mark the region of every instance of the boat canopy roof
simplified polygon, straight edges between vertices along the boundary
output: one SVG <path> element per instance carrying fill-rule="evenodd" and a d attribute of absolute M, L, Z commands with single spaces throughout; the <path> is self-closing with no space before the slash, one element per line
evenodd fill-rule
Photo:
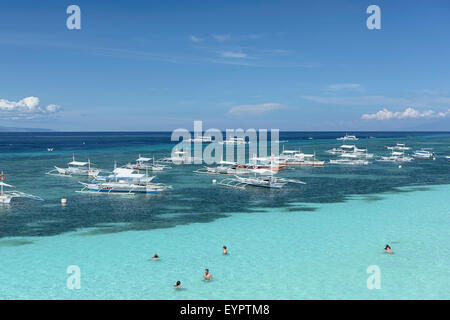
<path fill-rule="evenodd" d="M 134 173 L 135 171 L 134 169 L 122 168 L 115 168 L 113 172 L 116 177 L 121 178 L 133 178 L 135 179 L 142 178 L 146 175 L 144 174 L 140 174 Z"/>
<path fill-rule="evenodd" d="M 69 162 L 68 165 L 77 166 L 85 166 L 89 164 L 88 162 L 83 162 L 75 161 L 71 161 L 73 162 Z"/>
<path fill-rule="evenodd" d="M 340 149 L 341 148 L 346 148 L 350 149 L 351 148 L 352 149 L 357 147 L 354 145 L 341 145 Z"/>
<path fill-rule="evenodd" d="M 147 162 L 152 160 L 152 158 L 142 157 L 140 157 L 135 161 L 140 162 Z"/>

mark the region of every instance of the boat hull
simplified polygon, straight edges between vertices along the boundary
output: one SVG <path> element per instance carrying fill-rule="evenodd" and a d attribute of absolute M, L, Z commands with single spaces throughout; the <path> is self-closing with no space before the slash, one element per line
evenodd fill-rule
<path fill-rule="evenodd" d="M 2 195 L 1 197 L 0 195 L 0 204 L 10 204 L 12 197 L 6 195 Z"/>

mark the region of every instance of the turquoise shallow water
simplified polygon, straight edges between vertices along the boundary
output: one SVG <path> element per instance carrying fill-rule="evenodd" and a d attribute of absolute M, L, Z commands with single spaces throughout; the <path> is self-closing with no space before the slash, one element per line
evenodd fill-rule
<path fill-rule="evenodd" d="M 305 212 L 303 203 L 291 203 L 289 207 L 266 209 L 247 214 L 233 213 L 225 218 L 206 223 L 197 223 L 153 230 L 97 234 L 95 229 L 86 229 L 49 237 L 3 238 L 0 242 L 1 260 L 0 297 L 6 299 L 28 298 L 69 299 L 355 299 L 450 299 L 450 271 L 450 232 L 450 207 L 448 201 L 450 185 L 400 188 L 394 192 L 352 196 L 346 201 L 341 203 L 308 205 L 309 210 Z M 378 265 L 381 270 L 381 290 L 368 290 L 366 286 L 366 268 L 371 265 Z M 66 289 L 66 267 L 77 264 L 81 270 L 81 290 Z M 215 278 L 209 283 L 202 281 L 202 272 L 207 266 Z M 383 253 L 383 246 L 389 242 L 396 254 L 390 255 Z M 171 287 L 176 280 L 181 280 L 185 289 L 177 291 Z M 221 247 L 224 243 L 229 246 L 230 254 L 226 256 L 221 255 Z M 162 257 L 160 261 L 147 261 L 155 251 Z M 103 230 L 115 226 L 103 225 Z"/>

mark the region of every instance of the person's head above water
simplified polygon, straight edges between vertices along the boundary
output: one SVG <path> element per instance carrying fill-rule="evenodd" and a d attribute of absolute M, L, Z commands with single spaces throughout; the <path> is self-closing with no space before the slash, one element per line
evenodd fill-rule
<path fill-rule="evenodd" d="M 209 273 L 209 269 L 205 269 L 205 273 L 208 274 Z"/>
<path fill-rule="evenodd" d="M 227 248 L 228 247 L 224 245 L 223 248 L 224 249 L 226 250 Z"/>
<path fill-rule="evenodd" d="M 182 286 L 181 285 L 181 282 L 179 281 L 177 281 L 175 286 L 178 287 Z"/>

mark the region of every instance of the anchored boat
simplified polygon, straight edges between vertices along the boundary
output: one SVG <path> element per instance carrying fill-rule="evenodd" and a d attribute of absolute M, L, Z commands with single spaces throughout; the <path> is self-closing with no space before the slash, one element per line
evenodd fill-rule
<path fill-rule="evenodd" d="M 419 159 L 430 159 L 435 158 L 435 153 L 433 152 L 431 152 L 426 149 L 416 150 L 412 155 L 412 157 Z"/>
<path fill-rule="evenodd" d="M 137 163 L 133 164 L 130 163 L 126 165 L 126 168 L 130 169 L 139 170 L 143 170 L 156 171 L 160 172 L 165 170 L 171 168 L 171 167 L 160 164 L 157 163 L 154 158 L 152 158 L 142 157 L 140 154 L 137 160 L 136 158 L 136 162 Z"/>
<path fill-rule="evenodd" d="M 356 141 L 360 139 L 358 138 L 354 135 L 350 135 L 346 134 L 344 137 L 340 137 L 335 140 L 348 141 Z"/>
<path fill-rule="evenodd" d="M 377 161 L 382 162 L 410 162 L 414 160 L 412 157 L 406 156 L 405 156 L 404 152 L 392 151 L 391 156 L 384 156 L 379 159 L 375 160 Z"/>
<path fill-rule="evenodd" d="M 171 186 L 167 186 L 161 183 L 155 183 L 151 182 L 157 177 L 153 176 L 149 177 L 147 173 L 145 174 L 137 173 L 136 170 L 125 168 L 115 168 L 112 175 L 106 176 L 98 176 L 92 181 L 87 183 L 83 182 L 78 182 L 84 186 L 79 192 L 84 193 L 119 193 L 123 194 L 125 193 L 129 194 L 144 193 L 149 194 L 154 193 L 158 193 L 167 189 L 171 188 Z"/>
<path fill-rule="evenodd" d="M 74 175 L 81 176 L 96 177 L 101 171 L 100 169 L 92 168 L 91 165 L 90 159 L 86 162 L 75 161 L 75 156 L 73 155 L 72 161 L 68 163 L 68 168 L 60 168 L 56 166 L 54 170 L 48 172 L 46 173 L 50 175 L 63 176 L 68 176 L 70 177 Z"/>
<path fill-rule="evenodd" d="M 217 167 L 209 167 L 205 166 L 205 167 L 194 171 L 194 173 L 205 174 L 224 174 L 241 175 L 245 175 L 249 174 L 249 170 L 245 168 L 240 168 L 236 162 L 221 161 Z"/>
<path fill-rule="evenodd" d="M 157 161 L 158 163 L 162 164 L 166 163 L 181 164 L 193 164 L 197 162 L 201 162 L 203 161 L 201 158 L 195 157 L 190 156 L 190 153 L 186 151 L 180 151 L 176 148 L 172 153 L 170 157 L 164 158 Z"/>
<path fill-rule="evenodd" d="M 321 161 L 317 160 L 315 154 L 306 154 L 298 150 L 285 150 L 283 149 L 282 153 L 278 157 L 278 162 L 283 165 L 290 166 L 299 166 L 322 167 L 326 161 Z"/>
<path fill-rule="evenodd" d="M 386 146 L 387 149 L 392 150 L 398 150 L 403 151 L 410 150 L 411 148 L 406 146 L 405 144 L 400 143 L 396 143 L 396 145 L 394 146 Z"/>
<path fill-rule="evenodd" d="M 368 153 L 368 149 L 360 149 L 358 148 L 354 145 L 341 145 L 341 146 L 337 148 L 333 148 L 327 151 L 329 153 L 335 155 L 345 155 L 345 157 L 358 158 L 373 158 L 373 154 Z"/>
<path fill-rule="evenodd" d="M 228 178 L 218 182 L 218 184 L 223 186 L 235 188 L 244 189 L 248 186 L 262 187 L 267 188 L 280 189 L 288 183 L 306 184 L 305 182 L 297 180 L 291 179 L 279 178 L 271 176 L 257 177 L 259 176 L 249 177 L 244 177 L 236 176 L 233 178 Z"/>
<path fill-rule="evenodd" d="M 250 143 L 246 141 L 245 138 L 239 137 L 231 137 L 227 139 L 227 140 L 219 142 L 220 144 L 229 145 L 240 145 L 246 144 Z"/>
<path fill-rule="evenodd" d="M 368 160 L 360 159 L 333 159 L 329 161 L 330 164 L 343 165 L 368 165 L 369 163 L 369 161 Z"/>
<path fill-rule="evenodd" d="M 25 198 L 33 200 L 42 201 L 43 201 L 43 199 L 37 196 L 36 196 L 18 191 L 5 191 L 4 189 L 5 187 L 10 188 L 14 188 L 14 186 L 7 184 L 4 182 L 6 179 L 6 175 L 2 172 L 0 175 L 0 204 L 10 204 L 11 200 L 14 198 Z"/>

